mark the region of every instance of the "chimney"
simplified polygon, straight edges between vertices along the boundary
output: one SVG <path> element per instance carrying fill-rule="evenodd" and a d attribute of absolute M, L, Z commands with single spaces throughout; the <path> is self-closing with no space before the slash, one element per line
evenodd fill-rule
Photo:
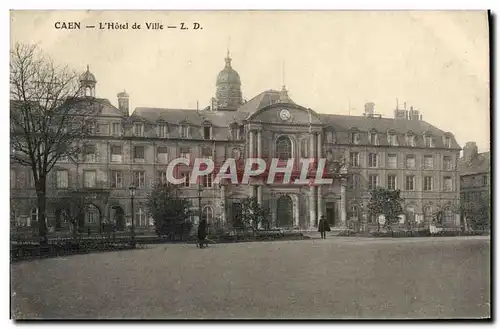
<path fill-rule="evenodd" d="M 466 162 L 470 162 L 473 158 L 477 156 L 478 152 L 478 150 L 477 146 L 475 142 L 467 142 L 464 148 L 463 149 L 463 155 Z"/>
<path fill-rule="evenodd" d="M 118 102 L 118 107 L 120 111 L 127 115 L 129 115 L 129 95 L 125 92 L 127 91 L 124 91 L 117 94 Z"/>

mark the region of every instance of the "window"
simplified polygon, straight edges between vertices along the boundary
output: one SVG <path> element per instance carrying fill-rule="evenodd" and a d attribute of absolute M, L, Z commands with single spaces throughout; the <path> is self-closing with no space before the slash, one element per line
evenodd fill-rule
<path fill-rule="evenodd" d="M 411 147 L 415 147 L 415 136 L 410 134 L 410 135 L 407 136 L 407 145 Z"/>
<path fill-rule="evenodd" d="M 109 135 L 109 124 L 99 124 L 99 134 L 102 135 Z"/>
<path fill-rule="evenodd" d="M 388 136 L 388 141 L 389 145 L 394 146 L 398 146 L 397 140 L 397 136 L 393 133 L 389 133 Z"/>
<path fill-rule="evenodd" d="M 181 147 L 179 151 L 180 153 L 180 157 L 185 158 L 189 160 L 190 158 L 190 148 L 188 147 Z"/>
<path fill-rule="evenodd" d="M 415 176 L 411 175 L 410 176 L 406 176 L 406 190 L 411 191 L 413 191 L 415 186 L 414 185 L 415 180 Z"/>
<path fill-rule="evenodd" d="M 165 123 L 160 123 L 158 126 L 158 137 L 163 138 L 167 137 L 167 131 L 168 133 L 167 126 Z"/>
<path fill-rule="evenodd" d="M 143 137 L 144 133 L 144 125 L 141 123 L 138 123 L 134 124 L 134 135 L 139 137 Z"/>
<path fill-rule="evenodd" d="M 135 171 L 134 174 L 134 184 L 136 188 L 144 188 L 145 186 L 145 173 L 142 171 Z"/>
<path fill-rule="evenodd" d="M 306 158 L 308 157 L 309 145 L 309 139 L 306 138 L 301 140 L 301 156 L 302 158 Z"/>
<path fill-rule="evenodd" d="M 56 188 L 61 189 L 69 188 L 68 187 L 68 171 L 66 170 L 58 170 L 56 173 Z"/>
<path fill-rule="evenodd" d="M 86 222 L 89 224 L 98 224 L 99 218 L 99 212 L 98 208 L 94 205 L 90 204 L 91 205 L 88 205 L 86 213 Z"/>
<path fill-rule="evenodd" d="M 203 187 L 207 188 L 211 188 L 212 186 L 212 175 L 210 174 L 208 174 L 202 177 L 203 181 Z"/>
<path fill-rule="evenodd" d="M 424 179 L 423 184 L 424 182 L 423 190 L 426 191 L 432 191 L 432 184 L 433 180 L 431 176 L 425 176 Z"/>
<path fill-rule="evenodd" d="M 335 143 L 335 132 L 333 131 L 327 131 L 326 136 L 327 143 Z"/>
<path fill-rule="evenodd" d="M 135 217 L 135 222 L 138 227 L 148 227 L 148 221 L 145 210 L 141 207 L 139 207 L 136 212 Z"/>
<path fill-rule="evenodd" d="M 114 188 L 122 188 L 123 186 L 123 175 L 121 171 L 112 171 L 111 174 L 111 187 Z"/>
<path fill-rule="evenodd" d="M 38 208 L 34 207 L 36 208 L 32 208 L 30 215 L 30 217 L 31 221 L 29 222 L 27 222 L 27 226 L 30 226 L 30 223 L 36 222 L 38 221 L 39 213 Z"/>
<path fill-rule="evenodd" d="M 433 143 L 433 139 L 432 136 L 426 136 L 424 137 L 425 141 L 425 146 L 429 148 L 430 148 L 434 147 Z"/>
<path fill-rule="evenodd" d="M 369 190 L 374 190 L 378 185 L 378 175 L 369 175 L 369 179 L 368 184 L 369 182 L 368 186 Z"/>
<path fill-rule="evenodd" d="M 213 220 L 214 218 L 213 214 L 214 212 L 212 207 L 210 206 L 205 206 L 203 209 L 202 213 L 202 217 L 206 220 L 208 224 L 213 224 Z"/>
<path fill-rule="evenodd" d="M 285 136 L 280 136 L 276 141 L 276 157 L 281 160 L 287 160 L 291 158 L 291 142 L 289 138 Z"/>
<path fill-rule="evenodd" d="M 407 155 L 406 160 L 406 168 L 409 169 L 415 169 L 416 165 L 415 164 L 415 156 L 413 155 Z"/>
<path fill-rule="evenodd" d="M 241 126 L 239 129 L 238 139 L 244 139 L 245 137 L 245 130 L 244 126 Z"/>
<path fill-rule="evenodd" d="M 487 186 L 488 184 L 488 178 L 485 174 L 482 178 L 482 184 L 483 186 Z"/>
<path fill-rule="evenodd" d="M 452 160 L 450 156 L 444 156 L 443 159 L 443 169 L 446 170 L 452 170 Z"/>
<path fill-rule="evenodd" d="M 190 127 L 187 125 L 182 125 L 180 129 L 181 129 L 180 136 L 181 134 L 181 138 L 189 138 L 190 136 Z"/>
<path fill-rule="evenodd" d="M 238 124 L 232 124 L 230 128 L 231 139 L 235 140 L 239 139 L 239 129 L 237 125 Z"/>
<path fill-rule="evenodd" d="M 354 190 L 359 188 L 360 186 L 360 177 L 358 174 L 354 174 L 349 176 L 348 175 L 348 179 L 347 184 L 349 189 L 353 189 Z"/>
<path fill-rule="evenodd" d="M 443 223 L 447 223 L 449 224 L 453 222 L 453 213 L 450 208 L 450 207 L 447 206 L 443 211 Z"/>
<path fill-rule="evenodd" d="M 92 188 L 96 187 L 96 171 L 85 171 L 83 172 L 84 180 L 84 187 L 87 188 Z"/>
<path fill-rule="evenodd" d="M 431 155 L 425 155 L 424 158 L 424 169 L 433 169 L 433 156 Z"/>
<path fill-rule="evenodd" d="M 96 161 L 96 149 L 95 145 L 89 145 L 84 148 L 84 162 L 91 163 L 95 163 Z"/>
<path fill-rule="evenodd" d="M 159 184 L 163 185 L 167 183 L 167 176 L 166 171 L 158 171 L 157 174 L 157 184 Z"/>
<path fill-rule="evenodd" d="M 356 221 L 358 219 L 359 215 L 359 210 L 358 206 L 354 205 L 352 207 L 351 205 L 350 212 L 350 218 Z"/>
<path fill-rule="evenodd" d="M 390 190 L 396 190 L 396 175 L 388 175 L 387 184 L 387 188 Z"/>
<path fill-rule="evenodd" d="M 112 134 L 116 136 L 121 136 L 122 132 L 122 128 L 121 123 L 112 123 Z"/>
<path fill-rule="evenodd" d="M 122 147 L 118 145 L 112 145 L 111 148 L 111 162 L 122 162 Z"/>
<path fill-rule="evenodd" d="M 92 135 L 96 135 L 98 126 L 99 125 L 95 122 L 90 122 L 88 127 L 89 129 L 89 134 Z"/>
<path fill-rule="evenodd" d="M 355 167 L 359 167 L 359 153 L 357 152 L 350 152 L 350 162 L 351 166 Z"/>
<path fill-rule="evenodd" d="M 145 147 L 143 146 L 134 146 L 134 161 L 139 162 L 143 162 L 144 160 L 144 151 Z"/>
<path fill-rule="evenodd" d="M 373 132 L 370 132 L 369 135 L 369 141 L 371 145 L 378 145 L 378 137 L 377 133 Z"/>
<path fill-rule="evenodd" d="M 355 133 L 351 133 L 351 143 L 356 145 L 360 143 L 360 134 L 357 132 L 353 132 Z"/>
<path fill-rule="evenodd" d="M 183 187 L 189 187 L 190 185 L 190 177 L 189 172 L 182 172 L 180 175 L 180 179 L 183 179 L 185 177 L 186 179 L 183 184 L 182 182 L 181 185 Z"/>
<path fill-rule="evenodd" d="M 11 189 L 15 189 L 16 187 L 16 174 L 15 170 L 11 169 L 10 172 L 10 187 Z"/>
<path fill-rule="evenodd" d="M 206 159 L 211 159 L 212 157 L 212 149 L 209 147 L 203 147 L 202 150 L 202 157 Z"/>
<path fill-rule="evenodd" d="M 167 163 L 168 161 L 168 154 L 167 147 L 158 147 L 157 150 L 157 162 L 160 163 Z"/>
<path fill-rule="evenodd" d="M 376 168 L 377 166 L 377 161 L 378 155 L 375 153 L 369 153 L 368 158 L 368 166 L 371 168 Z"/>
<path fill-rule="evenodd" d="M 213 138 L 211 136 L 211 132 L 212 128 L 209 126 L 204 126 L 203 129 L 203 133 L 204 139 L 209 139 Z"/>
<path fill-rule="evenodd" d="M 453 187 L 452 186 L 452 178 L 448 176 L 443 178 L 443 187 L 444 191 L 452 191 Z"/>
<path fill-rule="evenodd" d="M 445 148 L 451 148 L 451 138 L 449 137 L 445 137 L 444 140 L 444 144 Z"/>
<path fill-rule="evenodd" d="M 389 154 L 388 157 L 388 162 L 387 167 L 391 169 L 396 169 L 397 167 L 397 155 L 395 154 Z"/>

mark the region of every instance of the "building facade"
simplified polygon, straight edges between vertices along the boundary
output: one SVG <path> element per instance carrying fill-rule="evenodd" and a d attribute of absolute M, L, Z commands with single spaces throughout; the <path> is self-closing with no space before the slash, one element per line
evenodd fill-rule
<path fill-rule="evenodd" d="M 49 194 L 68 190 L 90 193 L 93 197 L 84 219 L 84 225 L 96 230 L 104 223 L 111 223 L 124 230 L 131 222 L 131 206 L 128 188 L 132 183 L 137 189 L 134 209 L 135 226 L 147 229 L 153 226 L 145 205 L 146 197 L 156 182 L 165 182 L 167 163 L 177 157 L 195 158 L 199 157 L 212 158 L 217 165 L 229 158 L 243 159 L 249 157 L 295 159 L 297 166 L 301 158 L 325 158 L 329 161 L 346 159 L 347 179 L 335 180 L 331 185 L 307 186 L 268 184 L 258 177 L 246 185 L 221 184 L 215 187 L 212 176 L 206 176 L 194 186 L 187 183 L 182 187 L 183 195 L 192 199 L 194 208 L 201 207 L 203 216 L 214 226 L 229 228 L 241 211 L 241 199 L 253 195 L 262 204 L 271 209 L 271 226 L 292 229 L 313 229 L 323 214 L 333 227 L 346 227 L 353 221 L 365 229 L 376 226 L 376 219 L 367 214 L 367 205 L 370 190 L 377 186 L 401 190 L 404 201 L 404 218 L 423 224 L 430 223 L 437 211 L 444 210 L 444 225 L 458 225 L 457 218 L 451 209 L 459 200 L 460 182 L 457 167 L 460 149 L 452 133 L 443 131 L 422 120 L 422 115 L 412 108 L 395 108 L 394 118 L 383 118 L 375 114 L 373 103 L 367 103 L 361 116 L 322 114 L 296 103 L 291 99 L 285 86 L 280 90 L 267 90 L 247 101 L 243 101 L 240 76 L 233 68 L 228 53 L 223 70 L 217 75 L 215 96 L 204 110 L 138 107 L 129 115 L 129 95 L 124 91 L 117 95 L 117 107 L 107 99 L 95 98 L 102 108 L 89 148 L 77 159 L 61 159 L 49 176 Z M 36 197 L 29 169 L 13 164 L 11 170 L 12 220 L 19 226 L 31 226 L 37 220 Z M 67 229 L 59 209 L 48 209 L 48 224 L 54 231 Z M 80 78 L 88 96 L 96 97 L 97 79 L 88 69 Z M 186 167 L 179 175 L 189 177 L 190 169 Z M 197 204 L 199 192 L 202 204 Z"/>
<path fill-rule="evenodd" d="M 491 217 L 491 167 L 490 152 L 478 153 L 478 149 L 475 142 L 467 142 L 463 150 L 463 155 L 460 159 L 459 163 L 460 181 L 460 196 L 462 204 L 466 205 L 467 204 L 484 205 L 487 212 L 488 222 Z M 480 207 L 470 212 L 468 216 L 473 217 L 479 214 Z"/>

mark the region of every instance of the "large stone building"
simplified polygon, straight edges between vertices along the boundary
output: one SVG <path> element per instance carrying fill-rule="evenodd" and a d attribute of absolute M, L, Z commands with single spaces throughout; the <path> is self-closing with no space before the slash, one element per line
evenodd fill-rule
<path fill-rule="evenodd" d="M 459 162 L 460 184 L 460 194 L 461 202 L 465 205 L 469 204 L 480 205 L 485 205 L 484 209 L 487 210 L 487 216 L 490 220 L 491 212 L 491 188 L 490 177 L 491 167 L 490 152 L 478 153 L 478 149 L 475 142 L 468 142 L 463 149 L 463 155 Z M 473 217 L 480 214 L 479 207 L 470 210 L 472 211 L 467 216 Z"/>
<path fill-rule="evenodd" d="M 97 229 L 103 221 L 115 223 L 119 229 L 124 229 L 131 221 L 129 185 L 134 184 L 137 188 L 135 200 L 135 222 L 138 227 L 152 226 L 145 205 L 145 199 L 155 182 L 165 181 L 167 162 L 177 157 L 211 157 L 218 165 L 229 157 L 295 158 L 298 164 L 300 157 L 324 157 L 328 159 L 348 159 L 347 181 L 337 181 L 327 186 L 268 185 L 256 178 L 247 185 L 212 184 L 212 177 L 206 176 L 201 183 L 202 189 L 187 183 L 182 188 L 184 195 L 193 199 L 193 205 L 196 209 L 200 206 L 203 214 L 215 226 L 229 228 L 241 209 L 240 199 L 254 195 L 260 202 L 271 209 L 273 227 L 312 229 L 323 214 L 333 226 L 343 227 L 354 221 L 366 229 L 376 225 L 375 218 L 367 215 L 366 206 L 370 190 L 376 186 L 402 190 L 406 218 L 414 220 L 422 224 L 431 222 L 437 210 L 445 210 L 444 225 L 457 225 L 457 219 L 450 209 L 459 199 L 459 174 L 457 170 L 460 148 L 452 133 L 443 131 L 422 120 L 422 115 L 412 108 L 395 108 L 394 118 L 384 118 L 374 113 L 374 103 L 367 103 L 361 116 L 351 116 L 320 113 L 292 101 L 286 88 L 264 91 L 247 101 L 243 101 L 240 76 L 233 68 L 228 53 L 224 69 L 217 75 L 215 96 L 204 110 L 138 107 L 129 115 L 129 95 L 125 92 L 118 93 L 117 108 L 108 99 L 95 98 L 103 107 L 90 148 L 78 159 L 62 159 L 50 174 L 49 192 L 68 190 L 93 193 L 94 197 L 85 217 L 85 225 Z M 37 218 L 36 199 L 29 169 L 13 165 L 11 170 L 12 216 L 19 225 L 30 226 Z M 96 97 L 97 79 L 88 69 L 80 78 L 88 96 Z M 48 210 L 49 226 L 56 229 L 65 229 L 58 209 Z M 189 167 L 181 175 L 189 176 Z M 201 193 L 201 205 L 197 204 Z"/>

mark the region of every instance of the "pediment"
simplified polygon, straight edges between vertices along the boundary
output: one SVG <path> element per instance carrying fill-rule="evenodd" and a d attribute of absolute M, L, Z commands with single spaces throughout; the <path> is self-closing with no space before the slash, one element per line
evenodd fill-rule
<path fill-rule="evenodd" d="M 276 103 L 263 108 L 250 115 L 246 120 L 250 122 L 262 122 L 287 125 L 288 124 L 296 125 L 321 124 L 323 124 L 318 114 L 314 111 L 294 104 L 284 103 L 280 104 Z"/>

